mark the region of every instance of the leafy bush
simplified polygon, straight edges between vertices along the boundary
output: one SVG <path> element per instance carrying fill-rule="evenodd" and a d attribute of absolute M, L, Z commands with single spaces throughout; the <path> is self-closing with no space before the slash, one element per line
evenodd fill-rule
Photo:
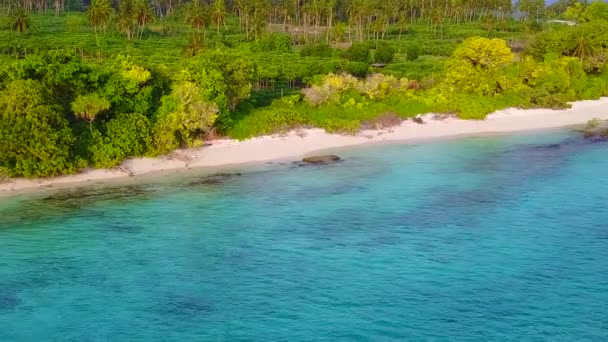
<path fill-rule="evenodd" d="M 256 110 L 234 125 L 234 127 L 229 131 L 229 135 L 233 138 L 241 140 L 256 136 L 285 132 L 291 129 L 308 124 L 306 117 L 293 106 L 274 103 L 269 107 Z"/>
<path fill-rule="evenodd" d="M 272 33 L 274 34 L 269 34 L 262 37 L 255 42 L 253 46 L 253 51 L 258 52 L 267 52 L 272 51 L 280 53 L 290 53 L 292 44 L 291 40 L 291 36 L 284 34 Z"/>
<path fill-rule="evenodd" d="M 556 27 L 538 34 L 532 44 L 526 49 L 526 53 L 532 56 L 537 60 L 543 60 L 548 55 L 553 54 L 557 55 L 575 57 L 583 61 L 586 72 L 599 73 L 605 63 L 608 59 L 606 55 L 606 48 L 608 48 L 608 25 L 602 21 L 593 21 L 570 27 Z"/>
<path fill-rule="evenodd" d="M 593 1 L 584 11 L 581 15 L 581 19 L 586 22 L 599 21 L 608 21 L 608 4 L 603 1 Z"/>
<path fill-rule="evenodd" d="M 328 44 L 315 44 L 311 45 L 307 45 L 303 47 L 300 51 L 300 56 L 305 57 L 312 57 L 331 58 L 333 55 L 334 48 L 333 50 Z"/>
<path fill-rule="evenodd" d="M 107 111 L 111 106 L 109 101 L 97 94 L 88 94 L 86 95 L 80 95 L 71 103 L 72 110 L 78 117 L 92 124 L 92 123 L 98 115 L 104 111 Z"/>
<path fill-rule="evenodd" d="M 106 123 L 105 128 L 106 134 L 103 138 L 97 137 L 92 160 L 96 167 L 113 167 L 119 165 L 125 158 L 144 155 L 149 149 L 151 142 L 150 124 L 148 118 L 141 114 L 137 113 L 131 114 L 120 114 L 115 118 Z"/>
<path fill-rule="evenodd" d="M 418 58 L 420 54 L 420 50 L 418 46 L 414 45 L 410 45 L 406 50 L 407 60 L 410 61 L 414 61 Z"/>
<path fill-rule="evenodd" d="M 398 79 L 392 76 L 388 76 L 381 74 L 373 74 L 357 84 L 357 90 L 366 95 L 370 100 L 381 100 L 387 97 L 394 92 L 399 91 L 407 90 L 409 86 L 409 81 L 406 79 Z"/>
<path fill-rule="evenodd" d="M 376 49 L 374 53 L 374 62 L 377 63 L 387 64 L 393 62 L 395 55 L 395 50 L 393 47 L 386 43 L 378 43 Z"/>
<path fill-rule="evenodd" d="M 455 50 L 453 56 L 446 64 L 446 72 L 444 82 L 449 86 L 452 91 L 467 93 L 486 95 L 493 95 L 501 90 L 497 88 L 497 80 L 498 72 L 504 67 L 512 63 L 514 59 L 514 55 L 504 40 L 475 37 L 468 39 Z"/>
<path fill-rule="evenodd" d="M 313 106 L 318 106 L 328 102 L 334 102 L 340 99 L 336 96 L 341 92 L 353 88 L 357 85 L 357 78 L 347 74 L 340 75 L 330 74 L 325 76 L 324 76 L 320 84 L 316 84 L 303 90 L 304 99 Z"/>
<path fill-rule="evenodd" d="M 10 82 L 5 90 L 0 92 L 0 152 L 0 167 L 6 168 L 11 176 L 23 176 L 27 177 L 44 176 L 50 176 L 75 172 L 75 165 L 73 161 L 73 146 L 75 139 L 68 122 L 63 115 L 60 107 L 46 104 L 45 91 L 38 82 L 30 80 L 19 80 Z"/>
<path fill-rule="evenodd" d="M 343 66 L 342 71 L 349 74 L 353 75 L 357 77 L 362 77 L 366 76 L 369 72 L 370 71 L 370 67 L 367 63 L 359 62 L 348 62 Z"/>
<path fill-rule="evenodd" d="M 424 56 L 412 61 L 390 64 L 381 70 L 382 73 L 400 78 L 402 77 L 410 79 L 421 80 L 431 77 L 440 75 L 444 70 L 445 59 L 441 57 L 434 57 Z"/>
<path fill-rule="evenodd" d="M 176 85 L 170 95 L 164 96 L 162 100 L 162 105 L 159 111 L 156 125 L 154 128 L 154 142 L 157 153 L 166 153 L 178 147 L 195 147 L 201 144 L 200 136 L 209 130 L 215 122 L 219 110 L 216 104 L 206 101 L 203 96 L 200 88 L 192 82 L 187 81 Z"/>
<path fill-rule="evenodd" d="M 351 61 L 356 62 L 369 63 L 371 59 L 371 48 L 369 43 L 365 42 L 357 42 L 352 44 L 350 48 L 344 52 L 343 57 Z"/>

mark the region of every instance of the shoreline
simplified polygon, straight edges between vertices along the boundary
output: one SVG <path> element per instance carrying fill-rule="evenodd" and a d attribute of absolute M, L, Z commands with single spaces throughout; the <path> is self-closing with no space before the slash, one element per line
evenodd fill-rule
<path fill-rule="evenodd" d="M 433 119 L 433 114 L 427 114 L 423 116 L 425 123 L 421 124 L 408 120 L 396 126 L 380 130 L 364 130 L 355 135 L 346 135 L 330 134 L 319 128 L 294 130 L 283 135 L 263 136 L 241 141 L 226 139 L 214 140 L 210 146 L 187 150 L 178 150 L 168 155 L 154 158 L 135 158 L 124 161 L 119 169 L 87 169 L 78 174 L 46 178 L 33 179 L 17 178 L 5 183 L 0 183 L 0 197 L 59 186 L 80 185 L 89 182 L 107 181 L 153 173 L 180 170 L 226 167 L 279 160 L 298 160 L 305 156 L 321 151 L 373 143 L 401 143 L 411 141 L 432 140 L 489 134 L 507 133 L 559 128 L 584 124 L 593 118 L 608 119 L 608 96 L 598 100 L 578 101 L 572 103 L 572 108 L 560 110 L 542 109 L 521 109 L 511 108 L 492 113 L 484 120 L 463 120 L 451 117 L 441 120 Z"/>

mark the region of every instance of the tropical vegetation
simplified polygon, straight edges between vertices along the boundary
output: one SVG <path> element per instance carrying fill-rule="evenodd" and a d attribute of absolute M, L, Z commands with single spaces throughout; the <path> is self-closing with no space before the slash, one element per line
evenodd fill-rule
<path fill-rule="evenodd" d="M 379 121 L 396 122 L 429 112 L 452 114 L 468 119 L 482 119 L 489 113 L 505 107 L 530 107 L 566 108 L 574 100 L 599 98 L 608 94 L 608 3 L 561 1 L 546 7 L 543 1 L 523 0 L 516 4 L 500 0 L 429 1 L 423 0 L 122 0 L 116 3 L 108 0 L 77 1 L 49 0 L 3 0 L 0 34 L 0 179 L 17 176 L 34 177 L 73 173 L 85 167 L 115 167 L 128 157 L 161 155 L 176 149 L 201 146 L 204 140 L 222 136 L 244 139 L 258 135 L 278 133 L 300 127 L 320 127 L 330 132 L 353 133 L 365 127 L 377 127 Z"/>

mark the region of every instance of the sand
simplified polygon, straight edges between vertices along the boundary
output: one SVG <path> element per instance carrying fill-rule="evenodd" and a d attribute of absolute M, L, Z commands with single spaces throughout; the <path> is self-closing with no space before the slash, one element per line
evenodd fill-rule
<path fill-rule="evenodd" d="M 438 119 L 432 114 L 423 115 L 424 125 L 407 120 L 398 126 L 382 130 L 365 130 L 356 135 L 345 135 L 329 134 L 320 129 L 305 129 L 293 131 L 283 135 L 267 136 L 241 141 L 226 139 L 213 141 L 211 146 L 188 150 L 178 150 L 169 155 L 156 158 L 136 158 L 125 161 L 119 169 L 108 170 L 102 169 L 87 169 L 78 174 L 58 177 L 35 179 L 16 179 L 0 184 L 0 194 L 19 193 L 19 191 L 128 177 L 159 171 L 166 171 L 191 168 L 215 167 L 278 160 L 296 160 L 319 151 L 336 148 L 380 142 L 405 142 L 414 140 L 448 138 L 495 133 L 503 133 L 564 127 L 582 124 L 594 118 L 608 119 L 608 97 L 597 100 L 573 102 L 572 108 L 561 110 L 537 109 L 530 110 L 516 109 L 508 109 L 496 112 L 481 121 L 461 120 L 456 118 Z"/>

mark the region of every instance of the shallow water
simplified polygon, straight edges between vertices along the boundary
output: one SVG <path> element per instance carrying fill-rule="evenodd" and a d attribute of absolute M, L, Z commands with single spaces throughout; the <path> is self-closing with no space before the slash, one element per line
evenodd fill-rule
<path fill-rule="evenodd" d="M 112 188 L 86 188 L 0 200 L 0 341 L 245 341 L 250 340 L 317 341 L 351 340 L 356 341 L 419 340 L 604 341 L 608 339 L 608 143 L 587 143 L 564 131 L 403 145 L 377 146 L 340 151 L 346 162 L 324 167 L 260 166 L 243 169 L 243 176 L 206 178 L 202 175 L 148 184 L 135 184 Z"/>

